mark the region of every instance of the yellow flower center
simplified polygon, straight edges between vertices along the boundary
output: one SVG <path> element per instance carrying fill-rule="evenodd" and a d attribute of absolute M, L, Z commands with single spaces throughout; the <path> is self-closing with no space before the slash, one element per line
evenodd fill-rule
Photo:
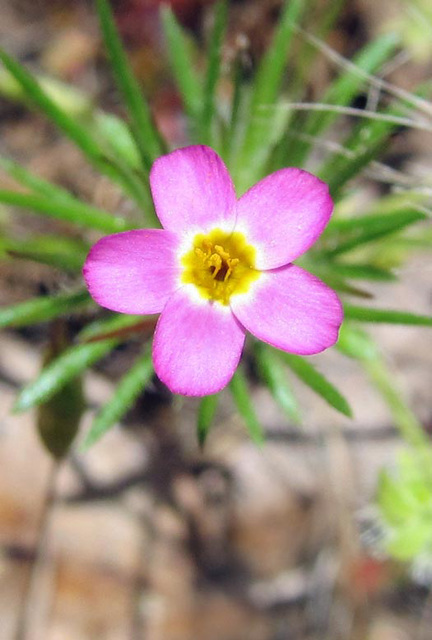
<path fill-rule="evenodd" d="M 198 234 L 194 237 L 191 250 L 182 256 L 182 264 L 184 268 L 182 275 L 182 282 L 188 284 L 194 284 L 201 296 L 207 299 L 216 301 L 224 305 L 228 305 L 231 295 L 247 292 L 252 282 L 259 278 L 260 272 L 255 267 L 255 249 L 247 243 L 243 234 L 239 232 L 228 233 L 219 229 L 215 229 L 207 234 Z"/>

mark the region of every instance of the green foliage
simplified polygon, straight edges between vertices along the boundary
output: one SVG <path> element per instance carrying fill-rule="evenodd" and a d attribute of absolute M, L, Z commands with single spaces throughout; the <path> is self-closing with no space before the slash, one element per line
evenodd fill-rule
<path fill-rule="evenodd" d="M 153 374 L 153 366 L 151 356 L 151 350 L 148 346 L 137 359 L 135 363 L 123 377 L 117 386 L 112 397 L 102 408 L 97 415 L 84 441 L 83 447 L 88 448 L 96 442 L 114 425 L 118 422 L 134 402 L 150 380 Z"/>
<path fill-rule="evenodd" d="M 202 447 L 204 445 L 209 431 L 213 422 L 218 403 L 220 397 L 219 394 L 214 394 L 203 398 L 200 403 L 197 416 L 197 434 L 199 443 Z"/>
<path fill-rule="evenodd" d="M 162 153 L 164 148 L 160 137 L 152 119 L 150 110 L 137 81 L 133 74 L 116 28 L 110 5 L 108 0 L 97 0 L 96 5 L 99 16 L 101 28 L 115 78 L 124 100 L 130 119 L 131 127 L 137 147 L 139 150 L 144 167 L 149 170 L 153 161 Z"/>
<path fill-rule="evenodd" d="M 245 374 L 241 366 L 239 366 L 236 371 L 231 381 L 229 386 L 233 399 L 238 410 L 245 423 L 251 437 L 257 445 L 262 445 L 264 441 L 264 436 L 261 425 L 258 419 L 251 399 L 251 395 L 249 391 L 248 384 Z"/>
<path fill-rule="evenodd" d="M 419 450 L 410 450 L 404 451 L 399 455 L 396 468 L 391 471 L 382 471 L 379 480 L 377 499 L 384 528 L 384 544 L 387 551 L 396 558 L 405 561 L 411 561 L 419 557 L 430 557 L 432 553 L 432 496 L 431 451 L 427 447 Z"/>
<path fill-rule="evenodd" d="M 366 45 L 350 60 L 346 60 L 321 40 L 338 14 L 339 0 L 319 16 L 301 0 L 286 0 L 267 52 L 246 71 L 243 48 L 234 53 L 231 73 L 231 91 L 219 92 L 228 78 L 222 56 L 231 3 L 221 0 L 215 5 L 204 64 L 199 63 L 199 49 L 166 5 L 160 9 L 172 74 L 183 102 L 191 142 L 210 144 L 224 156 L 240 194 L 264 174 L 288 165 L 307 166 L 327 182 L 338 206 L 322 238 L 299 262 L 339 291 L 344 300 L 345 318 L 337 347 L 343 355 L 354 358 L 386 403 L 403 437 L 417 450 L 426 446 L 424 433 L 416 417 L 405 402 L 377 345 L 358 323 L 382 323 L 431 326 L 432 318 L 403 310 L 381 309 L 378 300 L 359 306 L 345 300 L 348 296 L 370 299 L 373 281 L 391 285 L 396 278 L 394 269 L 414 251 L 432 248 L 432 236 L 425 223 L 430 216 L 430 191 L 419 186 L 376 197 L 372 204 L 357 206 L 355 182 L 380 159 L 401 126 L 429 127 L 424 118 L 432 113 L 427 85 L 409 93 L 381 79 L 381 70 L 393 58 L 399 46 L 399 36 L 384 34 Z M 14 214 L 14 208 L 74 224 L 82 235 L 78 240 L 61 231 L 57 236 L 13 236 L 3 221 L 0 231 L 0 257 L 5 260 L 26 259 L 49 265 L 78 277 L 94 232 L 113 233 L 137 227 L 138 209 L 145 215 L 145 224 L 157 226 L 149 189 L 149 172 L 152 162 L 170 146 L 155 127 L 148 101 L 132 71 L 117 29 L 109 0 L 95 0 L 103 39 L 128 121 L 98 109 L 83 92 L 50 78 L 35 76 L 5 52 L 0 52 L 0 94 L 40 110 L 84 155 L 91 167 L 117 184 L 134 205 L 130 221 L 87 203 L 7 158 L 0 158 L 0 168 L 18 183 L 19 189 L 0 189 L 0 203 Z M 74 343 L 47 360 L 38 378 L 22 390 L 15 407 L 18 411 L 39 405 L 40 434 L 53 455 L 64 455 L 78 425 L 81 409 L 81 383 L 87 369 L 134 333 L 145 339 L 152 333 L 156 318 L 107 313 L 95 320 L 84 315 L 91 298 L 73 285 L 73 290 L 0 309 L 0 327 L 14 328 L 76 314 L 88 321 Z M 341 393 L 307 358 L 281 352 L 251 340 L 254 369 L 291 422 L 300 422 L 300 412 L 288 377 L 293 374 L 343 416 L 351 417 L 351 408 Z M 404 467 L 398 476 L 383 477 L 381 488 L 383 515 L 396 530 L 390 548 L 400 558 L 422 552 L 430 543 L 425 531 L 425 503 L 414 499 L 417 516 L 406 505 L 406 494 L 418 487 Z M 148 345 L 119 383 L 107 405 L 99 411 L 84 443 L 88 447 L 119 421 L 154 374 Z M 228 388 L 254 442 L 263 443 L 263 433 L 255 411 L 246 374 L 240 366 Z M 309 103 L 311 72 L 317 55 L 326 56 L 337 69 L 315 105 Z M 205 442 L 221 396 L 217 394 L 201 400 L 196 418 L 199 443 Z M 380 95 L 375 110 L 356 110 L 351 107 L 356 96 L 376 89 Z M 65 406 L 71 416 L 69 435 L 58 442 L 55 427 Z M 346 132 L 337 145 L 332 141 L 334 128 Z"/>

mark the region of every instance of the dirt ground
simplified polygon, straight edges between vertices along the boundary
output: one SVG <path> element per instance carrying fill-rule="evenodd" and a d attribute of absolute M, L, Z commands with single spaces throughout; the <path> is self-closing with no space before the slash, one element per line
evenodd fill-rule
<path fill-rule="evenodd" d="M 204 450 L 199 449 L 195 434 L 196 401 L 173 399 L 155 382 L 124 421 L 87 453 L 75 452 L 58 468 L 43 450 L 35 432 L 33 414 L 12 415 L 11 409 L 19 387 L 33 378 L 40 368 L 47 327 L 33 329 L 2 333 L 0 345 L 0 640 L 432 640 L 432 599 L 429 593 L 430 578 L 392 561 L 379 551 L 379 533 L 373 503 L 379 469 L 393 464 L 401 443 L 383 400 L 354 364 L 334 351 L 311 359 L 347 397 L 356 412 L 353 421 L 338 415 L 293 378 L 305 421 L 301 427 L 289 424 L 263 387 L 254 380 L 254 402 L 268 438 L 261 450 L 252 443 L 226 392 Z M 2 45 L 23 60 L 77 84 L 116 110 L 116 97 L 106 73 L 91 2 L 0 0 L 0 34 Z M 84 166 L 81 158 L 45 124 L 42 118 L 0 100 L 0 150 L 93 201 L 115 210 L 118 195 Z M 432 427 L 432 343 L 428 329 L 380 326 L 373 329 L 406 400 L 427 428 Z M 163 69 L 152 53 L 163 45 L 146 2 L 117 3 L 134 64 L 152 88 Z M 432 301 L 432 261 L 427 254 L 419 255 L 400 271 L 400 283 L 373 287 L 382 307 L 404 308 L 413 312 L 430 313 Z M 50 269 L 23 262 L 19 266 L 0 265 L 0 304 L 15 302 L 68 284 Z M 109 396 L 136 345 L 132 344 L 89 374 L 85 385 L 88 406 L 82 431 Z M 256 56 L 267 40 L 258 6 L 271 27 L 273 2 L 233 3 L 234 20 L 242 20 L 262 34 Z M 178 104 L 167 81 L 157 93 L 165 127 L 182 138 Z M 432 156 L 422 136 L 408 137 L 409 163 L 425 170 L 432 167 Z M 367 2 L 348 3 L 347 14 L 359 17 L 358 32 L 372 33 L 377 7 Z M 206 6 L 187 11 L 183 1 L 181 18 L 198 36 L 206 18 Z M 32 224 L 36 230 L 54 230 L 52 223 L 15 217 L 10 224 Z M 147 30 L 136 30 L 135 3 L 145 13 Z M 343 28 L 332 37 L 344 46 L 348 39 Z"/>

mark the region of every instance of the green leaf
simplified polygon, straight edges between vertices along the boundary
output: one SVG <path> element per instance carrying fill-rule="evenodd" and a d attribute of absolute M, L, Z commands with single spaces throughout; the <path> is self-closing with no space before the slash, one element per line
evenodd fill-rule
<path fill-rule="evenodd" d="M 88 245 L 82 241 L 71 238 L 58 235 L 47 235 L 24 239 L 0 238 L 0 249 L 4 250 L 7 254 L 15 258 L 30 260 L 56 267 L 69 272 L 76 272 L 81 270 L 89 249 Z"/>
<path fill-rule="evenodd" d="M 403 311 L 383 309 L 370 308 L 345 304 L 344 309 L 346 319 L 354 320 L 364 322 L 372 322 L 424 326 L 432 326 L 432 316 L 427 316 Z"/>
<path fill-rule="evenodd" d="M 212 131 L 212 122 L 217 109 L 215 97 L 216 86 L 220 75 L 221 55 L 223 40 L 227 22 L 228 10 L 228 5 L 227 0 L 220 0 L 217 4 L 214 10 L 214 25 L 210 41 L 207 72 L 204 85 L 204 92 L 202 118 L 202 135 L 204 143 L 215 146 Z"/>
<path fill-rule="evenodd" d="M 122 314 L 115 314 L 105 318 L 99 319 L 89 324 L 79 333 L 78 337 L 80 341 L 85 342 L 106 337 L 117 332 L 121 332 L 128 329 L 132 329 L 136 326 L 149 321 L 155 322 L 154 316 L 149 316 Z"/>
<path fill-rule="evenodd" d="M 0 203 L 26 208 L 60 220 L 64 220 L 79 225 L 102 231 L 106 233 L 114 233 L 132 228 L 123 218 L 115 217 L 108 213 L 102 210 L 75 199 L 65 199 L 61 201 L 36 194 L 27 194 L 5 190 L 0 190 Z"/>
<path fill-rule="evenodd" d="M 74 311 L 78 308 L 86 304 L 91 300 L 89 294 L 85 291 L 79 291 L 77 292 L 67 293 L 37 298 L 11 306 L 0 308 L 0 328 L 13 327 L 20 327 L 46 321 L 63 314 L 68 314 Z"/>
<path fill-rule="evenodd" d="M 36 417 L 36 424 L 39 435 L 44 445 L 48 451 L 55 459 L 60 460 L 66 456 L 78 431 L 82 415 L 85 408 L 83 390 L 82 377 L 78 376 L 65 385 L 47 401 L 39 405 Z M 66 322 L 58 321 L 51 324 L 49 335 L 49 343 L 43 361 L 43 367 L 47 366 L 64 352 L 70 344 L 70 339 Z"/>
<path fill-rule="evenodd" d="M 193 134 L 197 135 L 196 126 L 201 117 L 203 93 L 200 80 L 195 71 L 190 49 L 190 43 L 182 28 L 178 23 L 172 11 L 169 6 L 162 6 L 161 13 L 162 19 L 162 23 L 167 44 L 169 58 L 176 82 L 180 91 L 186 112 L 188 116 Z"/>
<path fill-rule="evenodd" d="M 287 58 L 295 28 L 302 12 L 305 8 L 304 0 L 290 0 L 285 2 L 281 17 L 272 41 L 259 66 L 253 85 L 249 116 L 242 150 L 237 163 L 239 173 L 240 191 L 242 191 L 244 186 L 249 186 L 250 179 L 247 175 L 254 171 L 258 174 L 260 168 L 267 158 L 269 148 L 265 143 L 269 137 L 269 133 L 274 127 L 274 114 L 266 118 L 262 108 L 274 104 L 278 94 L 284 73 Z"/>
<path fill-rule="evenodd" d="M 288 164 L 296 166 L 303 166 L 307 154 L 314 143 L 313 138 L 319 138 L 333 123 L 340 115 L 337 108 L 349 105 L 362 88 L 367 82 L 367 74 L 372 74 L 387 60 L 393 55 L 399 39 L 394 33 L 382 35 L 366 45 L 354 58 L 347 68 L 333 81 L 318 102 L 322 104 L 334 105 L 338 107 L 333 111 L 320 112 L 312 111 L 307 115 L 305 122 L 300 130 L 301 134 L 311 140 L 304 140 L 294 139 L 289 145 L 284 138 L 282 143 L 286 149 L 282 163 L 284 167 Z"/>
<path fill-rule="evenodd" d="M 108 0 L 95 0 L 105 44 L 108 51 L 115 79 L 124 99 L 130 118 L 132 131 L 144 165 L 149 170 L 152 163 L 162 152 L 161 140 L 153 121 L 149 107 L 133 74 L 121 41 L 117 30 L 111 8 Z"/>
<path fill-rule="evenodd" d="M 42 196 L 62 201 L 66 199 L 74 201 L 76 200 L 67 190 L 53 184 L 52 183 L 37 176 L 19 164 L 7 158 L 0 157 L 0 168 L 11 176 L 15 180 L 22 185 Z"/>
<path fill-rule="evenodd" d="M 153 374 L 153 368 L 151 352 L 151 345 L 148 345 L 130 369 L 122 378 L 115 390 L 112 396 L 96 416 L 83 444 L 83 450 L 87 449 L 101 438 L 109 429 L 115 425 L 130 408 L 136 399 L 151 379 Z"/>
<path fill-rule="evenodd" d="M 134 170 L 139 170 L 141 167 L 141 157 L 134 139 L 125 121 L 115 115 L 101 111 L 96 111 L 94 115 L 95 124 L 97 128 L 98 138 L 102 137 L 115 155 Z"/>
<path fill-rule="evenodd" d="M 99 159 L 101 155 L 99 147 L 96 142 L 86 129 L 59 107 L 54 101 L 42 88 L 38 81 L 17 61 L 11 57 L 4 51 L 0 49 L 0 59 L 6 68 L 22 88 L 26 96 L 52 120 L 84 153 L 88 157 L 92 159 Z"/>
<path fill-rule="evenodd" d="M 309 362 L 302 357 L 284 352 L 280 351 L 275 351 L 279 356 L 293 371 L 301 380 L 320 396 L 332 407 L 347 417 L 352 417 L 352 411 L 347 401 L 337 389 Z"/>
<path fill-rule="evenodd" d="M 426 215 L 422 212 L 411 208 L 406 210 L 394 211 L 390 214 L 369 214 L 348 219 L 334 220 L 330 228 L 325 232 L 324 239 L 328 248 L 324 252 L 325 255 L 331 257 L 354 250 L 358 247 L 385 237 L 393 233 L 399 232 L 403 229 L 415 223 L 426 219 Z"/>
<path fill-rule="evenodd" d="M 256 415 L 256 413 L 252 403 L 251 396 L 245 375 L 242 369 L 238 367 L 230 383 L 229 387 L 236 406 L 246 425 L 251 437 L 256 444 L 261 445 L 264 443 L 264 436 L 261 425 Z"/>
<path fill-rule="evenodd" d="M 344 263 L 333 262 L 328 266 L 335 272 L 342 277 L 353 279 L 357 279 L 375 281 L 393 281 L 397 278 L 393 273 L 385 269 L 368 264 Z"/>
<path fill-rule="evenodd" d="M 72 380 L 74 379 L 93 364 L 109 353 L 118 343 L 118 340 L 112 339 L 106 341 L 80 345 L 71 347 L 60 356 L 49 364 L 36 379 L 26 386 L 20 393 L 14 406 L 14 411 L 19 412 L 24 411 L 43 402 L 45 402 Z"/>
<path fill-rule="evenodd" d="M 295 397 L 287 381 L 285 369 L 274 351 L 262 342 L 256 342 L 254 346 L 259 371 L 264 381 L 267 385 L 276 401 L 281 407 L 287 415 L 289 419 L 297 423 L 301 421 L 300 411 Z"/>
<path fill-rule="evenodd" d="M 350 357 L 357 359 L 361 364 L 373 386 L 381 395 L 386 403 L 403 438 L 409 443 L 416 447 L 424 447 L 428 440 L 422 426 L 415 415 L 404 401 L 400 390 L 396 386 L 392 375 L 381 356 L 373 339 L 365 332 L 344 322 L 341 328 L 337 348 Z"/>
<path fill-rule="evenodd" d="M 199 406 L 197 420 L 197 434 L 199 443 L 201 447 L 204 446 L 208 433 L 213 422 L 219 399 L 219 394 L 214 394 L 202 398 Z"/>
<path fill-rule="evenodd" d="M 68 111 L 64 110 L 58 97 L 59 91 L 55 96 L 48 93 L 39 81 L 35 78 L 21 65 L 4 51 L 0 50 L 0 59 L 32 105 L 38 108 L 68 137 L 74 142 L 92 164 L 102 173 L 123 187 L 130 196 L 143 206 L 147 206 L 149 198 L 143 186 L 137 176 L 133 174 L 121 159 L 104 149 L 101 140 L 97 140 L 93 135 L 93 128 L 98 133 L 97 125 L 90 119 L 89 126 L 83 126 L 72 110 Z M 92 133 L 89 132 L 92 126 Z"/>

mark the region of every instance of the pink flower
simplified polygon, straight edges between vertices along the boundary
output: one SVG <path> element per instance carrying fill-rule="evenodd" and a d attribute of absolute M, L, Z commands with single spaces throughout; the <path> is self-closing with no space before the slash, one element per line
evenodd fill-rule
<path fill-rule="evenodd" d="M 157 214 L 164 228 L 132 230 L 103 238 L 92 247 L 84 267 L 84 275 L 91 295 L 102 307 L 129 314 L 161 314 L 156 327 L 153 346 L 153 360 L 157 375 L 173 392 L 185 395 L 200 396 L 218 392 L 229 382 L 239 362 L 247 332 L 281 350 L 303 355 L 321 352 L 336 342 L 343 315 L 339 298 L 326 284 L 291 262 L 311 247 L 328 223 L 333 207 L 327 185 L 309 173 L 295 168 L 282 169 L 266 177 L 237 200 L 232 182 L 224 163 L 212 149 L 204 146 L 192 146 L 177 150 L 155 161 L 150 176 L 150 184 Z"/>

